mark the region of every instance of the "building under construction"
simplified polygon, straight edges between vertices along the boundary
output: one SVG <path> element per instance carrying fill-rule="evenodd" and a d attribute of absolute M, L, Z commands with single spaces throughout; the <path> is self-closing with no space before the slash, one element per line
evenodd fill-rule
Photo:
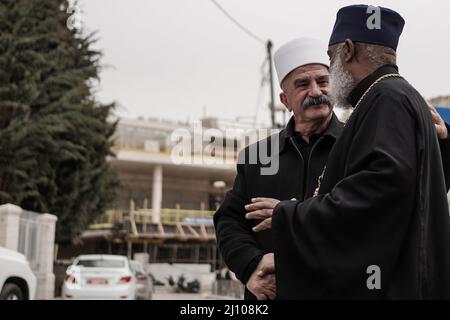
<path fill-rule="evenodd" d="M 236 173 L 236 163 L 238 152 L 253 139 L 260 139 L 271 132 L 267 130 L 261 131 L 259 136 L 248 138 L 249 132 L 254 130 L 255 124 L 209 118 L 196 125 L 192 124 L 161 121 L 150 119 L 121 119 L 117 129 L 114 149 L 116 157 L 109 160 L 118 173 L 120 184 L 117 206 L 85 231 L 76 245 L 59 248 L 58 259 L 68 259 L 79 254 L 96 253 L 106 253 L 123 254 L 133 258 L 134 253 L 149 253 L 149 263 L 207 263 L 212 265 L 214 269 L 222 265 L 221 257 L 217 250 L 212 216 L 222 201 L 225 191 L 231 187 Z M 174 161 L 174 153 L 180 146 L 180 133 L 187 142 L 183 150 L 189 161 Z"/>

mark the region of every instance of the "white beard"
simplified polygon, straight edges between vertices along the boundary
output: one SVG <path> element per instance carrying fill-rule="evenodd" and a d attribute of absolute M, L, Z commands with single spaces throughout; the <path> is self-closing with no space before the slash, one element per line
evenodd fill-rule
<path fill-rule="evenodd" d="M 331 89 L 329 95 L 336 107 L 337 106 L 346 109 L 351 107 L 348 102 L 347 98 L 354 86 L 353 83 L 353 78 L 350 73 L 343 68 L 342 63 L 340 56 L 341 49 L 340 47 L 336 53 L 337 57 L 334 62 L 330 67 L 330 81 Z"/>

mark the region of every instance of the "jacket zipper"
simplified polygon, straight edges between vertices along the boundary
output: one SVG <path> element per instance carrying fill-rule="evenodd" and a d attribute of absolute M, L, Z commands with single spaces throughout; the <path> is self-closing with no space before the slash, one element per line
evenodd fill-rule
<path fill-rule="evenodd" d="M 311 162 L 311 158 L 315 148 L 323 138 L 323 137 L 324 136 L 320 137 L 312 147 L 309 156 L 306 171 L 306 186 L 308 186 L 310 172 L 309 174 L 309 167 Z M 306 189 L 305 191 L 307 191 Z"/>
<path fill-rule="evenodd" d="M 311 149 L 308 159 L 308 164 L 307 162 L 305 173 L 306 179 L 304 180 L 303 189 L 303 193 L 301 196 L 301 201 L 303 201 L 307 192 L 308 183 L 309 179 L 309 168 L 312 155 L 314 150 L 316 146 L 323 138 L 324 137 L 320 137 L 316 142 Z M 303 166 L 304 164 L 304 159 L 296 143 L 292 137 L 290 137 L 290 140 L 297 152 L 300 156 L 303 162 Z"/>
<path fill-rule="evenodd" d="M 290 140 L 296 151 L 300 157 L 302 161 L 303 169 L 304 171 L 305 167 L 304 164 L 304 159 L 293 137 L 289 137 Z M 305 190 L 301 190 L 303 191 L 298 200 L 303 201 L 304 199 Z M 305 189 L 305 184 L 303 184 L 303 189 Z"/>

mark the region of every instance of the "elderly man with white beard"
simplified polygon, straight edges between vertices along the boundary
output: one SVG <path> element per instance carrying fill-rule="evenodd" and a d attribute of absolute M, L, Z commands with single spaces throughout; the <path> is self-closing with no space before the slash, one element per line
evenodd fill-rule
<path fill-rule="evenodd" d="M 316 183 L 324 168 L 330 151 L 343 129 L 343 124 L 339 122 L 333 112 L 333 107 L 328 98 L 330 92 L 328 62 L 326 55 L 326 45 L 315 39 L 301 38 L 292 41 L 284 45 L 275 53 L 274 60 L 281 88 L 280 101 L 294 114 L 286 128 L 277 136 L 269 137 L 279 139 L 280 145 L 279 160 L 281 169 L 273 176 L 262 176 L 259 171 L 261 164 L 238 163 L 238 173 L 232 190 L 228 192 L 222 205 L 214 217 L 218 245 L 226 264 L 246 286 L 246 299 L 272 299 L 276 296 L 272 234 L 269 230 L 272 210 L 279 201 L 295 198 L 300 201 L 311 198 L 316 188 Z M 450 153 L 448 129 L 436 112 L 436 124 L 445 152 Z M 243 155 L 261 145 L 259 142 L 243 150 Z"/>
<path fill-rule="evenodd" d="M 396 49 L 404 24 L 403 18 L 396 11 L 379 7 L 381 18 L 381 28 L 367 28 L 370 9 L 365 5 L 353 5 L 339 9 L 329 44 L 328 52 L 331 64 L 332 98 L 339 104 L 350 104 L 354 109 L 342 133 L 330 152 L 326 167 L 319 180 L 315 196 L 304 201 L 281 201 L 273 210 L 272 225 L 275 253 L 275 271 L 277 282 L 277 297 L 283 299 L 450 299 L 450 222 L 444 174 L 435 128 L 426 103 L 421 96 L 399 73 L 396 64 Z"/>

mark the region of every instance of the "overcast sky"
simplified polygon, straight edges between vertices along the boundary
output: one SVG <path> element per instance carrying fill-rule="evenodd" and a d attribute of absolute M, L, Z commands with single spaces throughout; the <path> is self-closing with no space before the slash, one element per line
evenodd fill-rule
<path fill-rule="evenodd" d="M 239 117 L 254 117 L 261 76 L 260 68 L 265 56 L 265 46 L 247 35 L 224 16 L 210 0 L 79 0 L 82 11 L 81 20 L 86 31 L 98 31 L 99 40 L 96 46 L 104 52 L 103 64 L 109 66 L 101 72 L 101 83 L 98 89 L 98 98 L 105 102 L 115 101 L 119 103 L 118 115 L 126 117 L 144 116 L 178 120 L 194 120 L 200 118 L 206 110 L 206 115 L 232 119 Z M 378 1 L 368 4 L 385 6 L 396 10 L 404 17 L 406 24 L 397 50 L 400 73 L 426 97 L 450 94 L 450 2 L 446 0 L 420 1 L 397 0 L 393 1 Z M 273 40 L 275 49 L 291 39 L 306 36 L 320 38 L 327 42 L 333 26 L 337 10 L 344 5 L 359 3 L 354 1 L 248 0 L 216 0 L 236 19 L 260 38 Z M 258 122 L 269 123 L 268 102 L 268 88 L 257 111 Z M 275 82 L 277 104 L 278 88 Z"/>

